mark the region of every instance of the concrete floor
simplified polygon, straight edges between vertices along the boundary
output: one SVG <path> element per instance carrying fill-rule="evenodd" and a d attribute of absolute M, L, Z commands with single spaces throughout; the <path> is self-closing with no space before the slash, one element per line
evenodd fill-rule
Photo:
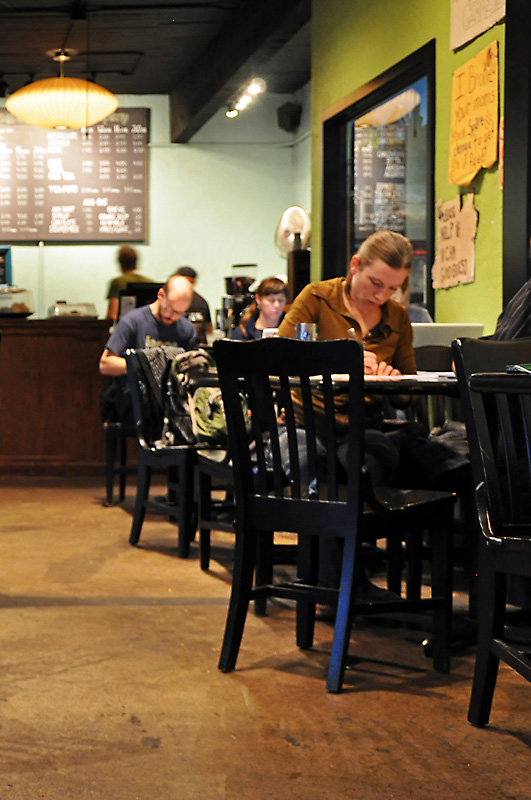
<path fill-rule="evenodd" d="M 137 800 L 382 800 L 530 799 L 531 735 L 531 686 L 506 667 L 501 668 L 490 727 L 479 731 L 468 725 L 466 715 L 473 664 L 473 651 L 456 655 L 449 676 L 434 674 L 419 645 L 420 633 L 372 625 L 354 630 L 351 649 L 370 658 L 349 670 L 342 695 L 327 695 L 324 685 L 332 628 L 319 622 L 314 652 L 299 652 L 294 644 L 292 609 L 277 604 L 268 618 L 249 617 L 236 673 L 224 675 L 216 669 L 229 592 L 231 536 L 216 536 L 211 573 L 200 572 L 196 548 L 187 562 L 175 557 L 175 528 L 159 517 L 147 518 L 139 549 L 127 545 L 132 503 L 104 509 L 102 480 L 2 478 L 0 482 L 0 560 L 2 571 L 0 646 L 0 800 L 66 799 Z"/>

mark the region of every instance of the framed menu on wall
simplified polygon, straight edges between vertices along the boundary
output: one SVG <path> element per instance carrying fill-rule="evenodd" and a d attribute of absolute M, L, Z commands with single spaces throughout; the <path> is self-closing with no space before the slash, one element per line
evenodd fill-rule
<path fill-rule="evenodd" d="M 141 241 L 146 238 L 147 178 L 147 148 L 149 137 L 149 108 L 121 108 L 103 121 L 83 131 L 58 131 L 39 128 L 21 122 L 0 108 L 0 242 L 78 242 Z"/>

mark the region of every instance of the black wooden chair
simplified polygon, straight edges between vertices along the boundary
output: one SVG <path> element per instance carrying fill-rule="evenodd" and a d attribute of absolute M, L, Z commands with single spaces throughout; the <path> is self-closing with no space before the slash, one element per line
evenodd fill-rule
<path fill-rule="evenodd" d="M 481 372 L 504 372 L 508 364 L 531 362 L 531 339 L 501 340 L 467 338 L 455 340 L 452 344 L 452 355 L 459 386 L 460 401 L 464 420 L 470 417 L 470 397 L 468 387 L 468 382 L 471 374 Z M 468 539 L 469 555 L 469 573 L 470 619 L 475 623 L 479 617 L 478 566 L 481 538 L 478 528 L 475 500 L 473 497 L 473 512 Z"/>
<path fill-rule="evenodd" d="M 316 603 L 337 604 L 333 642 L 327 681 L 328 692 L 341 691 L 353 615 L 362 614 L 429 610 L 433 615 L 433 644 L 434 668 L 442 672 L 449 670 L 449 644 L 451 621 L 451 534 L 454 496 L 450 493 L 401 490 L 370 490 L 363 466 L 364 384 L 361 347 L 355 341 L 309 342 L 275 338 L 250 342 L 219 341 L 213 345 L 226 412 L 234 473 L 236 545 L 232 592 L 219 666 L 226 673 L 235 667 L 250 600 L 272 596 L 297 600 L 297 644 L 304 649 L 312 647 Z M 355 602 L 355 560 L 359 531 L 370 539 L 393 536 L 405 540 L 410 530 L 430 527 L 433 554 L 431 599 Z M 271 541 L 271 531 L 290 531 L 298 534 L 297 578 L 292 582 L 261 584 L 258 574 L 252 587 L 257 552 L 263 540 Z M 346 442 L 348 466 L 345 476 L 339 461 L 334 408 L 334 374 L 348 372 L 348 380 L 342 388 L 349 396 L 350 420 Z M 334 536 L 343 542 L 340 589 L 318 586 L 318 547 Z M 278 420 L 280 416 L 285 427 L 289 453 L 281 453 Z M 307 451 L 307 469 L 302 469 L 300 454 L 301 436 Z M 319 440 L 325 445 L 324 463 L 320 463 Z M 252 435 L 247 435 L 246 419 L 250 411 Z M 296 415 L 300 412 L 304 427 L 296 426 Z M 241 403 L 241 393 L 247 398 L 249 409 Z"/>
<path fill-rule="evenodd" d="M 134 546 L 139 540 L 146 510 L 150 509 L 165 513 L 178 521 L 178 554 L 182 559 L 189 556 L 191 542 L 195 536 L 197 521 L 194 496 L 194 474 L 197 445 L 180 445 L 170 446 L 161 442 L 164 421 L 162 408 L 155 395 L 148 374 L 150 366 L 142 351 L 129 350 L 126 354 L 127 372 L 132 398 L 138 447 L 137 487 L 133 518 L 129 541 Z M 168 494 L 165 500 L 150 499 L 149 493 L 152 471 L 161 468 L 168 469 Z"/>
<path fill-rule="evenodd" d="M 505 628 L 508 582 L 515 576 L 531 577 L 531 377 L 504 373 L 509 364 L 531 362 L 531 339 L 508 341 L 466 339 L 454 342 L 453 347 L 468 435 L 474 481 L 477 517 L 480 531 L 479 554 L 476 561 L 479 628 L 475 670 L 468 719 L 474 726 L 484 726 L 489 721 L 500 658 L 527 679 L 531 681 L 531 643 L 520 645 L 510 639 Z"/>

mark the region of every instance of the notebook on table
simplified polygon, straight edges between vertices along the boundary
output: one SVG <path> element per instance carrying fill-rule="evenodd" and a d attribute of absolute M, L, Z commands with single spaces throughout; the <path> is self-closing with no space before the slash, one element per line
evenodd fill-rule
<path fill-rule="evenodd" d="M 459 338 L 477 338 L 483 335 L 484 325 L 479 323 L 412 323 L 413 335 L 413 344 L 414 348 L 432 345 L 438 345 L 449 346 L 454 339 Z"/>

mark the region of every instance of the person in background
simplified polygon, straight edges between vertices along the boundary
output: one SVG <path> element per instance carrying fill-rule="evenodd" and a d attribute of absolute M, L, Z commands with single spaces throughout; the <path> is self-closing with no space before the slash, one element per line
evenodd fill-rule
<path fill-rule="evenodd" d="M 531 280 L 528 280 L 518 291 L 509 302 L 498 318 L 495 331 L 491 338 L 498 340 L 507 340 L 531 337 Z"/>
<path fill-rule="evenodd" d="M 207 340 L 207 335 L 213 333 L 213 328 L 209 306 L 205 298 L 195 291 L 194 287 L 197 279 L 197 272 L 191 266 L 183 266 L 178 268 L 174 274 L 185 277 L 191 284 L 193 289 L 193 296 L 191 304 L 186 315 L 194 322 L 199 341 L 204 344 Z"/>
<path fill-rule="evenodd" d="M 409 285 L 409 274 L 403 285 L 392 297 L 392 299 L 406 307 L 410 321 L 416 323 L 433 323 L 433 319 L 427 310 L 422 306 L 411 303 L 411 293 Z"/>
<path fill-rule="evenodd" d="M 243 341 L 261 338 L 265 328 L 277 328 L 284 317 L 284 310 L 288 297 L 288 289 L 286 283 L 277 277 L 269 277 L 262 280 L 255 293 L 255 300 L 243 314 L 239 325 L 231 331 L 230 338 Z"/>
<path fill-rule="evenodd" d="M 159 289 L 156 300 L 152 303 L 132 310 L 118 322 L 107 342 L 99 363 L 99 370 L 102 375 L 115 378 L 111 389 L 104 389 L 102 395 L 102 417 L 122 422 L 132 422 L 132 408 L 127 384 L 125 352 L 129 349 L 142 349 L 164 345 L 176 345 L 188 350 L 197 349 L 197 339 L 195 327 L 185 316 L 192 300 L 193 289 L 187 278 L 174 276 L 169 278 L 163 288 Z"/>
<path fill-rule="evenodd" d="M 137 258 L 137 253 L 132 247 L 126 246 L 122 246 L 118 252 L 118 260 L 122 274 L 111 281 L 109 287 L 107 297 L 109 301 L 107 314 L 106 318 L 115 321 L 118 319 L 119 309 L 119 299 L 120 291 L 126 288 L 129 283 L 136 282 L 143 282 L 154 283 L 152 279 L 143 276 L 136 272 Z"/>

